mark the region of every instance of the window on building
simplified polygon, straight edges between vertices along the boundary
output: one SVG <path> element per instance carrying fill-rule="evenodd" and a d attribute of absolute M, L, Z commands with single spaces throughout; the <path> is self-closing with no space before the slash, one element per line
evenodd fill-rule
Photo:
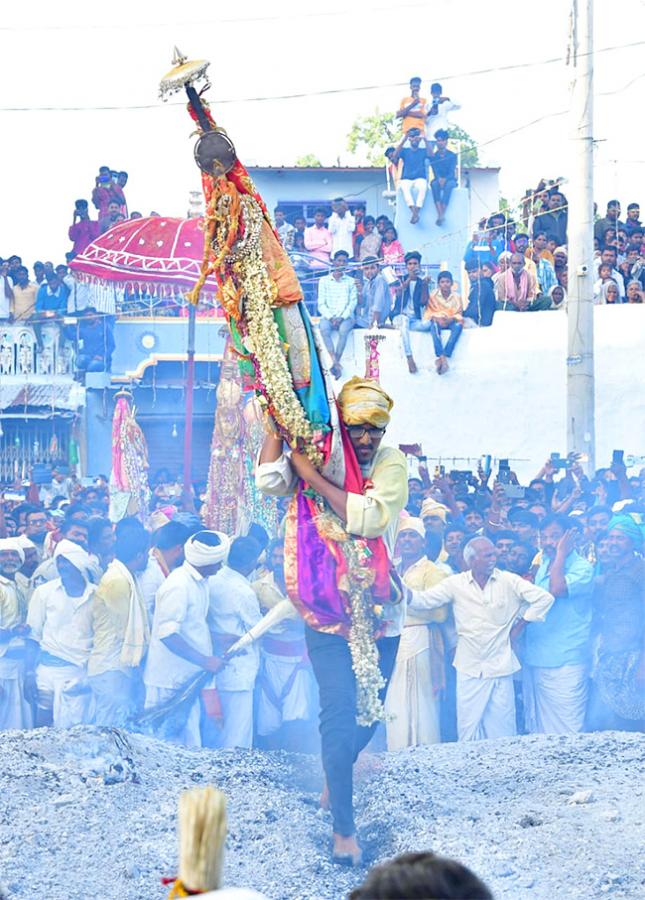
<path fill-rule="evenodd" d="M 324 210 L 328 218 L 332 212 L 331 201 L 327 199 L 321 200 L 279 200 L 275 206 L 284 209 L 286 218 L 289 223 L 294 224 L 296 218 L 300 217 L 304 217 L 308 226 L 313 224 L 315 211 L 320 208 Z M 355 201 L 347 200 L 349 211 L 353 213 L 356 207 L 364 207 L 365 203 L 359 200 Z"/>

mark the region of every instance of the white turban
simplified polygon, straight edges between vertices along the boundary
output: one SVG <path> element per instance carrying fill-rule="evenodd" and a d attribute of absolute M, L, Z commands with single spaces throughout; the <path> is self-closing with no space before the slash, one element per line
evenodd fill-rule
<path fill-rule="evenodd" d="M 71 563 L 85 576 L 92 570 L 92 562 L 88 553 L 79 545 L 67 539 L 62 539 L 56 545 L 53 555 L 54 560 L 61 555 Z"/>
<path fill-rule="evenodd" d="M 22 564 L 25 560 L 25 554 L 17 538 L 0 539 L 0 552 L 7 551 L 12 551 L 18 554 Z"/>
<path fill-rule="evenodd" d="M 190 564 L 198 568 L 215 565 L 226 560 L 230 546 L 230 539 L 226 534 L 216 531 L 200 531 L 190 537 L 184 546 L 184 552 L 186 561 Z M 210 546 L 200 540 L 206 535 L 215 535 L 219 540 L 218 546 Z"/>
<path fill-rule="evenodd" d="M 15 538 L 16 543 L 24 550 L 37 549 L 35 543 L 30 540 L 26 535 L 23 534 Z"/>

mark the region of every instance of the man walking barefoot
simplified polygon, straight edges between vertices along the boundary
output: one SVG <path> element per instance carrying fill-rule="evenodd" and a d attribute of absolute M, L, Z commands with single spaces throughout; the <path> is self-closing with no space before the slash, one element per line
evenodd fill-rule
<path fill-rule="evenodd" d="M 380 445 L 388 423 L 393 402 L 375 380 L 354 377 L 345 384 L 338 398 L 338 406 L 364 485 L 362 493 L 346 491 L 320 474 L 303 454 L 293 451 L 290 456 L 284 454 L 283 441 L 275 434 L 267 434 L 262 449 L 256 475 L 257 487 L 272 496 L 287 496 L 295 493 L 301 480 L 324 500 L 325 506 L 333 511 L 349 534 L 371 539 L 383 539 L 383 548 L 391 561 L 400 513 L 407 501 L 407 468 L 405 458 L 399 450 Z M 340 624 L 323 625 L 306 615 L 305 639 L 320 694 L 320 727 L 322 758 L 333 821 L 333 857 L 342 864 L 358 865 L 361 860 L 353 813 L 353 764 L 373 734 L 377 723 L 367 727 L 357 725 L 357 688 L 348 641 L 340 632 Z M 385 683 L 379 694 L 383 700 L 393 670 L 405 609 L 403 602 L 385 603 L 382 616 L 383 636 L 376 640 L 380 673 Z M 321 570 L 315 576 L 321 594 L 333 572 Z"/>

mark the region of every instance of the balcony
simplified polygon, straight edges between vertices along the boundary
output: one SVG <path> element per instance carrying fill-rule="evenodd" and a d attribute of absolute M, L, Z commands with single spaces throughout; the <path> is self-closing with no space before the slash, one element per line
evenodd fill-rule
<path fill-rule="evenodd" d="M 40 326 L 42 346 L 39 350 L 35 328 L 27 324 L 19 323 L 10 324 L 4 323 L 0 327 L 0 375 L 4 379 L 12 376 L 16 377 L 42 380 L 62 376 L 72 376 L 74 372 L 74 352 L 73 343 L 62 338 L 59 327 L 53 324 Z"/>

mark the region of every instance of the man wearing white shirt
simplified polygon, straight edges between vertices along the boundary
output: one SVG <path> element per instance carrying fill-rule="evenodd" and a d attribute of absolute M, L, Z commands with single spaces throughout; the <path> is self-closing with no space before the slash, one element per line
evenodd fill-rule
<path fill-rule="evenodd" d="M 255 570 L 261 551 L 260 545 L 251 537 L 239 537 L 232 542 L 228 556 L 227 564 L 209 582 L 209 607 L 208 620 L 216 654 L 221 655 L 262 618 L 258 598 L 247 577 Z M 253 739 L 253 693 L 260 662 L 259 647 L 255 642 L 248 648 L 232 658 L 218 677 L 217 684 L 224 721 L 216 742 L 219 748 L 251 748 Z"/>
<path fill-rule="evenodd" d="M 69 294 L 67 300 L 67 310 L 68 314 L 72 315 L 83 310 L 91 304 L 89 284 L 75 278 L 70 272 L 62 276 L 62 280 L 69 290 Z"/>
<path fill-rule="evenodd" d="M 431 86 L 431 98 L 428 104 L 428 110 L 425 128 L 426 138 L 430 141 L 434 141 L 434 135 L 437 130 L 447 130 L 451 127 L 448 118 L 448 114 L 453 111 L 460 109 L 459 105 L 455 103 L 448 97 L 442 96 L 442 85 L 434 82 Z"/>
<path fill-rule="evenodd" d="M 185 562 L 170 574 L 157 592 L 148 656 L 144 676 L 146 709 L 162 706 L 173 700 L 187 688 L 195 678 L 203 672 L 217 673 L 222 667 L 222 660 L 213 656 L 211 637 L 207 621 L 209 602 L 208 578 L 218 572 L 226 556 L 230 542 L 226 535 L 212 531 L 199 531 L 185 543 Z M 172 734 L 164 733 L 168 738 L 189 747 L 202 747 L 200 723 L 201 706 L 197 690 L 185 721 Z"/>
<path fill-rule="evenodd" d="M 67 728 L 88 722 L 90 692 L 87 683 L 87 664 L 93 644 L 93 596 L 95 585 L 88 579 L 92 563 L 88 553 L 80 546 L 64 538 L 56 546 L 54 557 L 59 577 L 35 588 L 29 605 L 27 624 L 30 628 L 27 644 L 27 674 L 25 678 L 25 695 L 37 704 L 38 725 L 52 724 L 57 728 Z"/>
<path fill-rule="evenodd" d="M 329 231 L 332 236 L 332 259 L 338 251 L 345 251 L 350 259 L 353 255 L 353 235 L 356 226 L 354 217 L 349 211 L 346 201 L 342 198 L 336 198 L 332 203 L 333 212 L 328 221 L 328 227 Z"/>
<path fill-rule="evenodd" d="M 408 598 L 411 608 L 430 609 L 452 602 L 457 634 L 457 647 L 453 664 L 457 672 L 457 711 L 459 740 L 466 741 L 515 735 L 516 731 L 513 673 L 519 670 L 520 664 L 511 647 L 511 631 L 518 618 L 530 622 L 543 621 L 554 600 L 551 594 L 516 575 L 496 568 L 496 551 L 492 542 L 484 537 L 475 537 L 466 544 L 463 557 L 470 570 L 449 577 L 428 591 L 411 591 Z"/>
<path fill-rule="evenodd" d="M 286 219 L 285 211 L 281 207 L 276 207 L 274 211 L 274 219 L 276 231 L 285 250 L 290 251 L 293 247 L 294 237 L 296 229 Z"/>
<path fill-rule="evenodd" d="M 143 596 L 151 621 L 154 613 L 155 599 L 156 593 L 170 573 L 184 562 L 184 546 L 190 535 L 189 529 L 180 522 L 170 521 L 153 531 L 151 538 L 152 549 L 150 551 L 146 568 L 141 572 L 137 574 L 136 579 Z"/>
<path fill-rule="evenodd" d="M 332 360 L 331 372 L 338 379 L 342 373 L 340 362 L 348 337 L 354 326 L 354 316 L 358 299 L 356 284 L 353 278 L 345 275 L 348 254 L 340 249 L 334 256 L 332 273 L 320 279 L 318 295 L 319 326 L 320 334 Z M 338 342 L 335 348 L 333 340 L 333 331 L 338 331 Z"/>

